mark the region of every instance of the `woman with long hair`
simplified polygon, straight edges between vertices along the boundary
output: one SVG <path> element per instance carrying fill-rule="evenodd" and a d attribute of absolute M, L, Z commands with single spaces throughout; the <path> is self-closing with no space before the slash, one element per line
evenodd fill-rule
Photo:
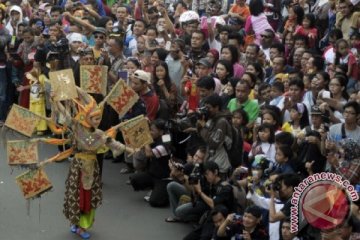
<path fill-rule="evenodd" d="M 159 97 L 161 99 L 165 100 L 169 107 L 172 109 L 176 108 L 177 104 L 177 90 L 176 86 L 171 80 L 169 74 L 168 66 L 166 62 L 162 61 L 159 61 L 155 66 L 153 72 L 153 87 L 156 93 Z"/>
<path fill-rule="evenodd" d="M 239 59 L 239 55 L 238 51 L 236 47 L 232 45 L 227 45 L 222 47 L 221 52 L 220 59 L 229 61 L 232 63 L 233 67 L 233 71 L 234 77 L 239 77 L 240 79 L 245 71 L 244 67 L 238 63 Z"/>
<path fill-rule="evenodd" d="M 247 65 L 246 72 L 247 72 L 251 73 L 255 75 L 257 79 L 256 81 L 259 82 L 263 82 L 265 77 L 264 70 L 261 65 L 257 62 L 253 62 L 255 63 L 250 63 Z"/>

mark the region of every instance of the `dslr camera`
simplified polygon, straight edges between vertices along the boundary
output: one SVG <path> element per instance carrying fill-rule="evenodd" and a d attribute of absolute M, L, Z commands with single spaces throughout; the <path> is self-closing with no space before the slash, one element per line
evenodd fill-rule
<path fill-rule="evenodd" d="M 189 185 L 194 185 L 198 184 L 201 177 L 200 165 L 198 164 L 196 164 L 193 170 L 190 174 L 188 180 Z"/>
<path fill-rule="evenodd" d="M 192 127 L 196 127 L 196 121 L 203 118 L 207 119 L 208 115 L 208 110 L 206 107 L 202 107 L 197 109 L 197 111 L 186 115 L 187 114 L 180 113 L 182 114 L 177 114 L 177 118 L 175 119 L 170 119 L 167 124 L 167 128 L 174 131 L 181 132 L 188 128 Z"/>

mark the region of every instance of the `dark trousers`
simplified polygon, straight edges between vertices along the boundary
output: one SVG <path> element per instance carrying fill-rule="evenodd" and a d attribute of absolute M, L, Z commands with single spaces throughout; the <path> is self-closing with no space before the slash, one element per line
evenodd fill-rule
<path fill-rule="evenodd" d="M 211 240 L 214 233 L 215 227 L 215 226 L 212 221 L 207 220 L 207 221 L 188 234 L 183 240 Z"/>
<path fill-rule="evenodd" d="M 157 178 L 153 176 L 146 172 L 141 172 L 143 173 L 137 173 L 132 176 L 131 175 L 130 181 L 131 179 L 131 184 L 133 187 L 135 191 L 145 190 L 150 189 L 152 189 L 152 191 L 149 202 L 151 206 L 156 207 L 164 207 L 168 205 L 169 204 L 169 200 L 167 192 L 167 184 L 171 181 Z"/>

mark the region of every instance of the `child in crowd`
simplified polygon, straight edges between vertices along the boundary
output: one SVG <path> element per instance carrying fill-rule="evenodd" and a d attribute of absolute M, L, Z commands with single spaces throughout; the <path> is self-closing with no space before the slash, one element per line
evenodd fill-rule
<path fill-rule="evenodd" d="M 249 154 L 249 159 L 254 159 L 255 156 L 259 154 L 264 154 L 266 158 L 270 160 L 271 162 L 275 162 L 275 136 L 273 126 L 267 123 L 262 123 L 259 127 L 257 131 L 257 137 L 256 142 L 253 143 L 251 150 Z"/>
<path fill-rule="evenodd" d="M 309 13 L 305 15 L 301 26 L 298 26 L 295 30 L 295 35 L 299 34 L 302 35 L 307 36 L 309 40 L 309 47 L 311 48 L 315 47 L 316 42 L 318 37 L 318 31 L 315 25 L 316 18 L 315 17 L 312 13 Z"/>
<path fill-rule="evenodd" d="M 280 174 L 294 173 L 294 171 L 290 163 L 290 160 L 291 162 L 293 156 L 292 149 L 287 146 L 281 145 L 283 146 L 279 146 L 276 150 L 276 153 L 275 158 L 276 162 L 275 167 L 273 173 Z"/>
<path fill-rule="evenodd" d="M 354 89 L 356 82 L 357 84 L 358 72 L 358 67 L 356 58 L 354 54 L 350 51 L 350 47 L 349 43 L 345 40 L 341 39 L 336 42 L 335 53 L 335 64 L 347 65 L 347 70 L 346 74 L 349 79 L 347 86 L 347 91 L 351 91 Z"/>
<path fill-rule="evenodd" d="M 284 123 L 282 130 L 288 132 L 292 133 L 295 138 L 299 133 L 300 133 L 302 129 L 309 125 L 309 120 L 308 113 L 306 107 L 303 103 L 297 103 L 292 106 L 292 107 L 290 111 L 290 117 L 291 121 L 289 122 Z"/>
<path fill-rule="evenodd" d="M 242 109 L 241 108 L 236 110 L 232 113 L 232 122 L 233 126 L 237 129 L 238 133 L 241 134 L 243 141 L 243 159 L 244 165 L 249 166 L 248 155 L 251 149 L 251 144 L 248 142 L 251 138 L 249 129 L 246 127 L 248 123 L 248 116 L 246 112 Z"/>
<path fill-rule="evenodd" d="M 271 95 L 272 99 L 269 104 L 277 107 L 281 110 L 283 110 L 285 97 L 283 96 L 285 92 L 285 88 L 283 83 L 279 81 L 277 81 L 273 83 L 271 87 Z"/>

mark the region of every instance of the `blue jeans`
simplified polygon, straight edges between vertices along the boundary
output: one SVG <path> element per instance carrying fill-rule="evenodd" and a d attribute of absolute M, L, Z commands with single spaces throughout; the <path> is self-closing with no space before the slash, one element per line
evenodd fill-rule
<path fill-rule="evenodd" d="M 186 190 L 185 186 L 177 182 L 173 181 L 167 184 L 167 192 L 169 197 L 170 207 L 175 217 L 176 215 L 176 209 L 178 206 L 180 197 L 183 195 L 189 195 L 188 191 Z"/>
<path fill-rule="evenodd" d="M 179 200 L 182 195 L 189 195 L 189 193 L 183 185 L 173 181 L 173 182 L 168 183 L 167 187 L 167 191 L 169 196 L 170 206 L 172 211 L 174 215 L 184 221 L 191 221 L 195 222 L 199 220 L 200 218 L 209 208 L 203 201 L 198 200 L 194 206 L 193 203 L 186 203 L 179 206 Z"/>
<path fill-rule="evenodd" d="M 6 117 L 7 111 L 6 96 L 7 98 L 6 92 L 7 94 L 7 83 L 8 85 L 7 79 L 7 75 L 6 68 L 0 68 L 0 121 L 4 121 Z"/>

